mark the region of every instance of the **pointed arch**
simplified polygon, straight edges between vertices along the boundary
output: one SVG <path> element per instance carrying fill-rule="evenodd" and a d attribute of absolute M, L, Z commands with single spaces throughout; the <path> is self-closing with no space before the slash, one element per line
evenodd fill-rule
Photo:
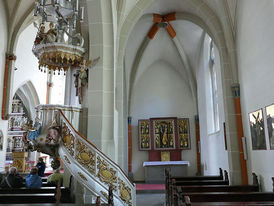
<path fill-rule="evenodd" d="M 21 99 L 27 110 L 29 118 L 34 119 L 35 117 L 35 107 L 40 104 L 39 98 L 36 90 L 32 82 L 30 81 L 28 81 L 17 89 L 15 93 Z"/>

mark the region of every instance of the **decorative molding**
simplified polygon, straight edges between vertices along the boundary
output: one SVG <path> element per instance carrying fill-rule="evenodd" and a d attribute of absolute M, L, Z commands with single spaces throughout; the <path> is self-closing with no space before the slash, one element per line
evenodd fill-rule
<path fill-rule="evenodd" d="M 83 180 L 88 181 L 86 177 L 80 172 L 78 172 L 78 174 Z"/>
<path fill-rule="evenodd" d="M 126 185 L 123 180 L 122 181 L 119 177 L 118 179 L 118 183 L 119 187 L 120 197 L 126 204 L 131 205 L 132 205 L 131 200 L 132 200 L 131 193 L 131 189 L 127 186 Z"/>
<path fill-rule="evenodd" d="M 72 164 L 71 163 L 69 159 L 65 154 L 64 157 L 64 158 L 68 164 Z"/>
<path fill-rule="evenodd" d="M 77 141 L 76 146 L 77 144 L 76 151 L 76 160 L 83 166 L 88 169 L 91 173 L 95 174 L 95 153 L 90 150 L 82 141 L 78 140 Z"/>
<path fill-rule="evenodd" d="M 106 161 L 101 159 L 99 155 L 97 158 L 97 167 L 99 171 L 98 171 L 97 175 L 101 181 L 109 185 L 113 185 L 114 190 L 117 190 L 117 187 L 113 184 L 117 183 L 117 178 L 116 173 L 117 173 L 114 169 L 109 167 L 109 165 Z"/>
<path fill-rule="evenodd" d="M 233 97 L 235 98 L 240 97 L 240 84 L 238 83 L 234 83 L 233 85 L 232 83 L 231 90 L 232 88 Z"/>
<path fill-rule="evenodd" d="M 75 138 L 71 133 L 68 127 L 64 124 L 63 123 L 62 134 L 62 140 L 63 144 L 69 152 L 72 157 L 74 154 L 74 146 Z"/>
<path fill-rule="evenodd" d="M 198 123 L 199 123 L 199 115 L 195 115 L 195 122 Z"/>
<path fill-rule="evenodd" d="M 132 117 L 130 115 L 128 118 L 128 124 L 131 124 L 132 120 Z"/>
<path fill-rule="evenodd" d="M 108 194 L 106 192 L 102 191 L 99 192 L 107 199 L 109 198 Z"/>

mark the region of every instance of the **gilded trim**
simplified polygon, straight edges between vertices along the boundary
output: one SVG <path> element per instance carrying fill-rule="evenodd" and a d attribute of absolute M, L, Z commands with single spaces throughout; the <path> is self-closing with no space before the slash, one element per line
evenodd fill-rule
<path fill-rule="evenodd" d="M 77 139 L 77 141 L 76 146 L 77 144 L 76 151 L 76 160 L 83 166 L 88 169 L 91 173 L 95 174 L 95 153 L 89 149 L 88 148 L 83 142 Z"/>

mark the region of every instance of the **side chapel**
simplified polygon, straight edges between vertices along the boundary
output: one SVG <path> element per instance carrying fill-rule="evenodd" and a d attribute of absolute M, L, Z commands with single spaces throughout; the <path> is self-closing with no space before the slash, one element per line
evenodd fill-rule
<path fill-rule="evenodd" d="M 162 184 L 165 179 L 165 168 L 174 176 L 197 176 L 219 174 L 219 167 L 227 171 L 231 185 L 246 185 L 252 183 L 252 172 L 258 175 L 262 191 L 272 191 L 274 148 L 274 94 L 273 89 L 274 39 L 274 2 L 270 0 L 134 0 L 1 0 L 0 5 L 0 103 L 1 110 L 0 129 L 0 171 L 3 175 L 12 167 L 17 167 L 19 173 L 25 175 L 36 165 L 39 157 L 43 158 L 47 166 L 46 173 L 50 174 L 57 169 L 62 171 L 65 187 L 73 184 L 77 203 L 94 203 L 99 200 L 105 203 L 110 199 L 117 205 L 138 205 L 138 183 L 151 184 Z"/>

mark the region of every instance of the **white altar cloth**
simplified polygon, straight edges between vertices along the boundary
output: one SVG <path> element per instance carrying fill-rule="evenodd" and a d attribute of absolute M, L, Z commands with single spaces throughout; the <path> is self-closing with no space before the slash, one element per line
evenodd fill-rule
<path fill-rule="evenodd" d="M 190 166 L 190 165 L 189 161 L 147 161 L 149 162 L 144 162 L 143 165 L 143 167 L 150 166 L 157 166 L 172 165 L 185 165 Z"/>
<path fill-rule="evenodd" d="M 165 181 L 165 169 L 167 169 L 169 170 L 171 175 L 174 176 L 187 176 L 187 167 L 191 166 L 190 165 L 189 161 L 149 161 L 143 163 L 143 166 L 145 170 L 145 179 L 146 183 L 164 183 Z"/>

